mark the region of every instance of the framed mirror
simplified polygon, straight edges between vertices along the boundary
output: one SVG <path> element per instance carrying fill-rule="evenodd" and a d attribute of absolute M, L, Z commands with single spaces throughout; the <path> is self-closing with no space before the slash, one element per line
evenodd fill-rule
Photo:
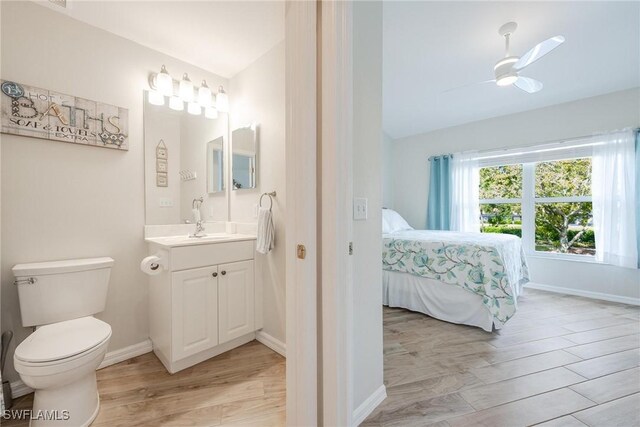
<path fill-rule="evenodd" d="M 219 137 L 207 143 L 207 193 L 212 194 L 218 193 L 224 191 L 225 187 L 224 148 L 224 137 Z"/>
<path fill-rule="evenodd" d="M 246 127 L 238 128 L 232 131 L 232 190 L 252 189 L 256 188 L 257 178 L 257 169 L 258 135 L 258 126 L 254 124 Z"/>

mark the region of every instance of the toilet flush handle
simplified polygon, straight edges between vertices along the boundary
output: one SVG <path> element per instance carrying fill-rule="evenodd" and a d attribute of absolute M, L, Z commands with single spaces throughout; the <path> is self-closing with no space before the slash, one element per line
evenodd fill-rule
<path fill-rule="evenodd" d="M 38 281 L 36 280 L 38 279 L 32 277 L 21 279 L 17 279 L 14 281 L 14 285 L 27 284 L 34 284 Z"/>

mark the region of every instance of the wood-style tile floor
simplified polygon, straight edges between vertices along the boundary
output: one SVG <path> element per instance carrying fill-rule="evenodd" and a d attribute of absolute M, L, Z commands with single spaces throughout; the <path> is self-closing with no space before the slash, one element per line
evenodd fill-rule
<path fill-rule="evenodd" d="M 101 399 L 100 411 L 92 426 L 261 426 L 285 426 L 285 359 L 260 343 L 254 341 L 173 375 L 169 375 L 159 360 L 151 353 L 97 371 L 98 386 Z M 31 409 L 33 394 L 15 400 L 13 409 Z M 2 420 L 2 426 L 25 426 L 29 423 Z"/>
<path fill-rule="evenodd" d="M 640 308 L 636 307 L 538 291 L 528 290 L 520 300 L 518 314 L 498 333 L 488 333 L 476 328 L 442 322 L 424 315 L 402 309 L 384 308 L 384 343 L 385 381 L 388 397 L 362 425 L 367 426 L 469 426 L 512 427 L 533 425 L 567 427 L 577 426 L 630 427 L 640 425 Z"/>

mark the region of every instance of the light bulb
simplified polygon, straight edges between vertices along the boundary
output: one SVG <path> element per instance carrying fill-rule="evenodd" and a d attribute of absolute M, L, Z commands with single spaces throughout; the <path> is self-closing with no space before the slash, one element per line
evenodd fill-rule
<path fill-rule="evenodd" d="M 156 90 L 161 94 L 165 96 L 173 96 L 173 80 L 166 69 L 165 65 L 162 65 L 160 73 L 157 74 L 155 82 L 156 86 Z"/>
<path fill-rule="evenodd" d="M 497 85 L 502 87 L 511 85 L 517 81 L 518 77 L 517 75 L 513 74 L 509 74 L 499 77 L 496 81 Z"/>
<path fill-rule="evenodd" d="M 212 105 L 211 94 L 212 96 L 211 90 L 207 85 L 205 80 L 203 80 L 201 85 L 198 90 L 198 102 L 201 106 L 205 107 L 209 107 Z"/>
<path fill-rule="evenodd" d="M 211 119 L 216 119 L 218 116 L 218 111 L 213 107 L 206 107 L 205 110 L 205 117 Z"/>
<path fill-rule="evenodd" d="M 184 103 L 179 97 L 173 96 L 169 98 L 169 107 L 173 110 L 179 111 L 183 111 L 184 107 Z"/>
<path fill-rule="evenodd" d="M 194 95 L 193 85 L 188 76 L 186 72 L 180 82 L 179 89 L 179 95 L 185 102 L 189 102 L 193 101 Z"/>
<path fill-rule="evenodd" d="M 189 102 L 188 105 L 188 113 L 193 115 L 197 115 L 201 114 L 201 106 L 197 103 L 193 102 Z"/>
<path fill-rule="evenodd" d="M 163 95 L 157 91 L 151 89 L 148 93 L 148 102 L 153 105 L 161 106 L 164 105 L 165 100 Z"/>
<path fill-rule="evenodd" d="M 219 86 L 218 94 L 216 96 L 216 106 L 217 110 L 223 113 L 227 113 L 229 110 L 229 101 L 228 96 L 224 90 L 223 86 Z"/>

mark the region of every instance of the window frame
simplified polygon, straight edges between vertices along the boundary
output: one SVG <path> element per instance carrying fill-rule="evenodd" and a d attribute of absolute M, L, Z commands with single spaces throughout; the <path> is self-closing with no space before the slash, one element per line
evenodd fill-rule
<path fill-rule="evenodd" d="M 521 223 L 522 235 L 522 243 L 525 254 L 530 257 L 537 258 L 563 260 L 592 263 L 598 263 L 596 256 L 539 251 L 535 249 L 535 203 L 553 203 L 592 202 L 592 196 L 536 197 L 535 188 L 535 169 L 537 163 L 567 160 L 574 160 L 582 158 L 592 158 L 591 152 L 580 155 L 573 153 L 561 158 L 556 155 L 550 156 L 548 160 L 543 156 L 532 161 L 518 161 L 512 158 L 505 162 L 501 157 L 484 159 L 479 165 L 478 173 L 481 168 L 522 164 L 522 186 L 520 198 L 490 199 L 479 199 L 479 205 L 488 204 L 520 204 L 522 213 Z"/>

